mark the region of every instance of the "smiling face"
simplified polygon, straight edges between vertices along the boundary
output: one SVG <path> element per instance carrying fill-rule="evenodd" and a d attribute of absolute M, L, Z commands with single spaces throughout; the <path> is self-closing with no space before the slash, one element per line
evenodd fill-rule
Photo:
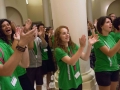
<path fill-rule="evenodd" d="M 3 33 L 8 37 L 10 37 L 12 33 L 12 31 L 10 23 L 6 21 L 4 21 L 1 26 L 2 28 Z"/>
<path fill-rule="evenodd" d="M 101 25 L 102 31 L 102 33 L 106 32 L 107 33 L 111 32 L 112 28 L 112 23 L 110 19 L 108 18 L 107 17 L 104 23 L 102 27 Z"/>
<path fill-rule="evenodd" d="M 63 44 L 68 44 L 70 38 L 69 31 L 65 28 L 61 28 L 60 33 L 60 38 Z"/>

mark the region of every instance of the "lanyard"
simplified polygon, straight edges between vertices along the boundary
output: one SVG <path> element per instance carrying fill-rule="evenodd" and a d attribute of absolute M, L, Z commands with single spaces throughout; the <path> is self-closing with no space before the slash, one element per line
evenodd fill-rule
<path fill-rule="evenodd" d="M 35 40 L 34 43 L 34 48 L 33 49 L 35 53 L 36 56 L 37 54 L 37 47 L 35 43 Z"/>
<path fill-rule="evenodd" d="M 69 54 L 72 58 L 73 54 L 73 53 L 71 49 L 69 47 L 70 51 Z M 74 70 L 75 72 L 76 70 L 76 64 L 73 66 Z"/>

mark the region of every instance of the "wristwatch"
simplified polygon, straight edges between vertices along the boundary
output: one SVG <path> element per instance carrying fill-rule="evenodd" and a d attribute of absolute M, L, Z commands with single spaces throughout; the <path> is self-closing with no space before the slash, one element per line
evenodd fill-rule
<path fill-rule="evenodd" d="M 25 52 L 25 51 L 27 47 L 25 46 L 26 47 L 22 47 L 17 44 L 16 48 L 18 51 Z"/>

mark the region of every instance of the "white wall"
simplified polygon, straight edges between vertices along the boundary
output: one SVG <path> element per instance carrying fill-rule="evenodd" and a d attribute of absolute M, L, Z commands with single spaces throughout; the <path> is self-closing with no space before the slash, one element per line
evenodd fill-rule
<path fill-rule="evenodd" d="M 115 16 L 120 16 L 120 0 L 115 0 L 117 1 L 112 2 L 108 8 L 107 13 L 107 14 L 114 13 L 117 15 Z"/>
<path fill-rule="evenodd" d="M 94 1 L 92 3 L 93 7 L 92 5 L 93 13 L 93 20 L 96 19 L 97 19 L 101 16 L 103 16 L 107 15 L 107 10 L 110 4 L 114 1 L 116 0 L 91 0 Z"/>
<path fill-rule="evenodd" d="M 19 13 L 20 11 L 20 13 L 22 17 L 24 23 L 27 18 L 28 18 L 27 13 L 26 3 L 25 0 L 5 0 L 5 6 L 7 7 L 11 7 L 15 8 Z"/>
<path fill-rule="evenodd" d="M 43 11 L 42 0 L 28 0 L 29 4 L 27 6 L 28 16 L 33 22 L 37 22 L 42 21 L 44 24 L 44 18 Z"/>
<path fill-rule="evenodd" d="M 22 17 L 20 13 L 15 9 L 11 7 L 7 7 L 6 9 L 7 13 L 7 18 L 13 22 L 17 25 L 18 25 L 22 26 L 23 24 Z"/>

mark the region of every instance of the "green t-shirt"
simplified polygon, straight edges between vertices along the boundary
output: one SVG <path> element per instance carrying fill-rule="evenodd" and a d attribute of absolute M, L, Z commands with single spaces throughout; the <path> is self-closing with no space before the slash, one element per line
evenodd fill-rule
<path fill-rule="evenodd" d="M 103 35 L 99 34 L 99 41 L 94 44 L 94 48 L 96 59 L 95 66 L 95 70 L 96 72 L 107 71 L 114 71 L 119 69 L 117 61 L 117 57 L 116 54 L 112 57 L 111 58 L 109 57 L 100 50 L 101 47 L 106 45 L 108 48 L 113 48 L 116 43 L 112 36 L 111 35 L 105 36 L 101 36 Z"/>
<path fill-rule="evenodd" d="M 48 60 L 48 49 L 46 48 L 41 48 L 42 58 L 42 60 Z"/>
<path fill-rule="evenodd" d="M 17 66 L 16 71 L 18 76 L 21 76 L 25 74 L 26 73 L 26 69 L 20 66 Z"/>
<path fill-rule="evenodd" d="M 113 34 L 111 35 L 111 32 L 110 34 L 115 40 L 116 41 L 116 44 L 120 40 L 120 33 L 114 33 L 114 35 Z M 120 53 L 117 53 L 117 60 L 119 65 L 120 65 Z M 112 32 L 113 33 L 113 32 Z"/>
<path fill-rule="evenodd" d="M 114 39 L 115 36 L 115 32 L 110 32 L 110 34 Z"/>
<path fill-rule="evenodd" d="M 76 63 L 76 69 L 75 71 L 72 65 L 69 65 L 61 60 L 64 56 L 68 56 L 68 55 L 63 49 L 59 48 L 55 48 L 55 58 L 56 60 L 60 71 L 58 80 L 59 88 L 63 90 L 69 90 L 71 88 L 78 88 L 79 85 L 83 83 L 82 82 L 81 74 L 76 80 L 75 75 L 78 71 L 79 72 L 80 72 L 79 59 Z M 74 49 L 72 51 L 73 54 L 77 52 L 75 51 L 77 51 L 79 47 L 76 45 Z M 69 48 L 68 49 L 69 51 Z"/>
<path fill-rule="evenodd" d="M 18 79 L 18 75 L 17 74 L 15 70 L 11 76 L 0 76 L 0 86 L 2 89 L 3 90 L 22 90 L 22 88 Z M 3 58 L 5 62 L 8 61 L 8 60 L 13 53 L 14 52 L 11 47 L 11 46 L 7 44 L 2 40 L 0 38 L 0 50 L 1 48 L 2 52 L 0 52 L 0 57 L 2 60 Z M 4 64 L 1 62 L 0 60 L 0 64 Z M 3 51 L 3 55 L 2 53 Z"/>

